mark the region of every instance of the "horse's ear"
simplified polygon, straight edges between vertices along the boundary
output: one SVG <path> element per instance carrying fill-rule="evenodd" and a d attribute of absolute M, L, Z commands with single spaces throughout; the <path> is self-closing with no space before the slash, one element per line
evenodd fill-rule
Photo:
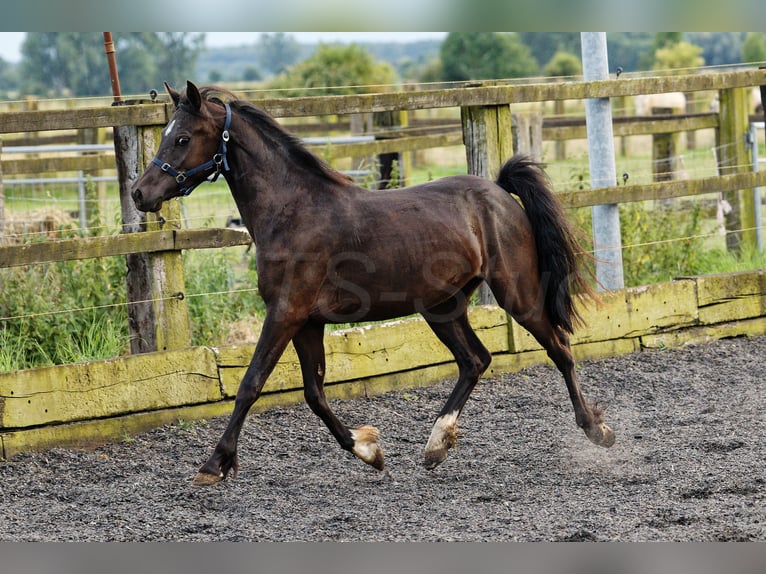
<path fill-rule="evenodd" d="M 167 82 L 164 82 L 164 86 L 167 92 L 170 96 L 176 107 L 178 107 L 180 100 L 180 94 L 172 88 L 169 86 Z"/>
<path fill-rule="evenodd" d="M 187 80 L 186 96 L 189 101 L 192 105 L 195 110 L 200 111 L 202 103 L 202 98 L 198 89 L 196 85 L 190 81 Z"/>

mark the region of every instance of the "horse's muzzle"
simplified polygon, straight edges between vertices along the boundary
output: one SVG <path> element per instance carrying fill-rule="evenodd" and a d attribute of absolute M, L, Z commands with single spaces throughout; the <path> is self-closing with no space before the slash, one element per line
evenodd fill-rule
<path fill-rule="evenodd" d="M 161 207 L 162 202 L 161 201 L 151 204 L 146 201 L 140 188 L 136 187 L 131 192 L 131 196 L 136 206 L 139 211 L 148 212 L 157 212 Z"/>

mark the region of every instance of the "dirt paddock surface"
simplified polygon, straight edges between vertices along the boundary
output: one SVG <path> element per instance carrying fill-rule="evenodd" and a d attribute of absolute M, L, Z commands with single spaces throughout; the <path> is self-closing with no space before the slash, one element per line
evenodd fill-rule
<path fill-rule="evenodd" d="M 243 429 L 239 451 L 242 468 L 237 479 L 204 488 L 191 486 L 191 479 L 222 433 L 227 417 L 199 423 L 179 423 L 93 450 L 53 449 L 45 452 L 22 454 L 0 464 L 0 541 L 591 541 L 766 541 L 766 337 L 728 339 L 676 350 L 653 350 L 605 360 L 580 363 L 578 370 L 586 397 L 599 400 L 607 410 L 607 420 L 617 433 L 617 443 L 610 450 L 591 445 L 576 425 L 563 380 L 553 367 L 541 366 L 479 382 L 461 417 L 458 449 L 434 472 L 422 468 L 422 455 L 433 421 L 454 382 L 360 399 L 331 402 L 339 417 L 348 425 L 372 424 L 380 428 L 388 470 L 380 473 L 340 449 L 320 421 L 302 404 L 250 416 Z"/>

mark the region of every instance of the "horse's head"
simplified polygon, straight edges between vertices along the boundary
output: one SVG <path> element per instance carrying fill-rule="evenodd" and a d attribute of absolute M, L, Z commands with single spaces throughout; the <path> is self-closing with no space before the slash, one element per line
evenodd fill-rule
<path fill-rule="evenodd" d="M 230 113 L 228 105 L 223 118 L 224 108 L 206 101 L 195 84 L 188 82 L 185 93 L 180 94 L 165 83 L 165 87 L 175 105 L 175 111 L 162 133 L 161 143 L 154 159 L 132 186 L 131 195 L 139 211 L 155 212 L 160 209 L 163 201 L 180 196 L 188 195 L 194 188 L 212 175 L 217 176 L 223 169 L 227 169 L 226 151 Z"/>

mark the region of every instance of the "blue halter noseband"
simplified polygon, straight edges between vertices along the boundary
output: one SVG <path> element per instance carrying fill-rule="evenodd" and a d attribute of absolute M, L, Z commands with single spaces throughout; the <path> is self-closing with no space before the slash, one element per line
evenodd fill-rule
<path fill-rule="evenodd" d="M 191 169 L 183 171 L 179 171 L 168 163 L 161 160 L 156 156 L 152 159 L 152 163 L 157 166 L 164 172 L 175 178 L 181 195 L 187 196 L 200 184 L 209 179 L 187 186 L 186 183 L 189 178 L 197 174 L 211 169 L 215 169 L 213 177 L 208 181 L 215 182 L 222 171 L 229 171 L 229 167 L 227 159 L 227 144 L 230 138 L 229 129 L 231 121 L 231 110 L 229 104 L 224 104 L 226 112 L 226 117 L 218 150 L 211 160 Z"/>

